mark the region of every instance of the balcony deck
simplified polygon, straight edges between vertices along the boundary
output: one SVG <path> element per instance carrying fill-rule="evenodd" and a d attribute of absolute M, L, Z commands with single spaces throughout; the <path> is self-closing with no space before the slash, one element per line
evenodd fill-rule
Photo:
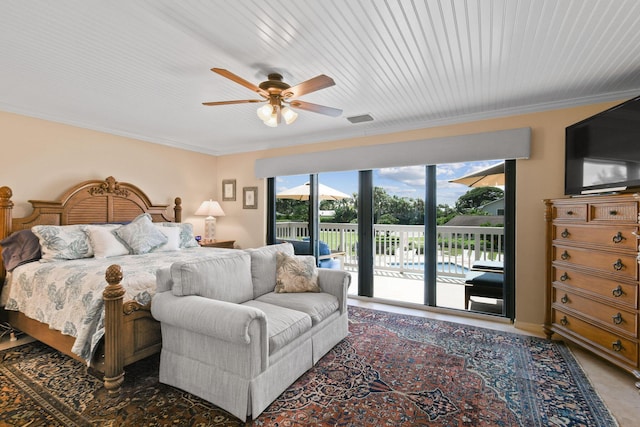
<path fill-rule="evenodd" d="M 391 225 L 375 224 L 374 229 L 374 298 L 399 303 L 424 305 L 424 284 L 422 272 L 424 268 L 424 247 L 425 243 L 424 226 L 416 225 Z M 437 226 L 437 275 L 436 303 L 437 307 L 464 310 L 465 276 L 476 260 L 504 261 L 504 229 L 500 227 L 466 226 Z M 357 277 L 358 261 L 358 224 L 330 223 L 319 223 L 319 239 L 327 243 L 331 251 L 339 251 L 343 268 L 352 272 L 352 285 L 349 291 L 350 295 L 357 295 L 358 291 Z M 299 222 L 277 222 L 276 227 L 276 235 L 278 239 L 303 239 L 309 236 L 307 223 Z M 472 297 L 471 311 L 496 314 L 502 314 L 502 301 L 488 298 Z"/>
<path fill-rule="evenodd" d="M 424 305 L 424 280 L 422 274 L 410 273 L 401 273 L 396 271 L 382 270 L 374 270 L 374 297 L 377 299 L 413 305 Z M 464 306 L 465 292 L 464 279 L 442 276 L 438 276 L 436 292 L 436 307 L 467 311 Z M 476 297 L 472 297 L 470 310 L 480 313 L 502 314 L 502 302 L 496 299 Z M 358 290 L 358 273 L 356 268 L 348 267 L 345 269 L 352 274 L 352 283 L 348 291 L 349 296 L 357 296 Z"/>

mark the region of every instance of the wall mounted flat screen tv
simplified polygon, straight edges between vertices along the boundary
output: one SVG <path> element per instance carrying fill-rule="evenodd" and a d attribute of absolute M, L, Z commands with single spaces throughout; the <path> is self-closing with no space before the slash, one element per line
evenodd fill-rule
<path fill-rule="evenodd" d="M 565 195 L 573 195 L 624 191 L 640 187 L 640 96 L 572 125 L 566 128 L 565 173 Z"/>

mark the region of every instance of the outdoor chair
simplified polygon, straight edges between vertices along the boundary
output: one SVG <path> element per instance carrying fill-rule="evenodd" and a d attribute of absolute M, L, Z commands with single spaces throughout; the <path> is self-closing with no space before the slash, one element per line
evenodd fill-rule
<path fill-rule="evenodd" d="M 491 298 L 503 300 L 504 272 L 502 262 L 484 261 L 476 261 L 472 266 L 471 270 L 465 275 L 465 309 L 470 310 L 471 297 L 475 296 L 478 297 Z"/>
<path fill-rule="evenodd" d="M 342 268 L 341 258 L 345 256 L 344 252 L 332 252 L 328 244 L 323 241 L 319 241 L 318 267 L 323 268 L 338 269 Z M 312 255 L 310 240 L 283 239 L 278 242 L 288 242 L 292 244 L 296 255 Z"/>

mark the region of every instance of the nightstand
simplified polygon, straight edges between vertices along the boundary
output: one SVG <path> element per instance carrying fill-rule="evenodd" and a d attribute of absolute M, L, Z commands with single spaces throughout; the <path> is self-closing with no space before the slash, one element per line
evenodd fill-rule
<path fill-rule="evenodd" d="M 205 243 L 201 242 L 200 245 L 203 247 L 227 248 L 232 249 L 235 247 L 234 246 L 235 240 L 213 240 L 215 241 Z"/>

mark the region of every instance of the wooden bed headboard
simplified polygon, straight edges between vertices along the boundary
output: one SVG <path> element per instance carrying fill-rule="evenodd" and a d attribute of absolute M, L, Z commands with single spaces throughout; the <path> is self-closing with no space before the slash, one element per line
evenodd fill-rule
<path fill-rule="evenodd" d="M 181 200 L 178 196 L 175 201 L 173 218 L 167 215 L 167 209 L 169 205 L 153 205 L 144 192 L 134 185 L 118 181 L 112 175 L 104 180 L 93 180 L 85 181 L 69 189 L 56 201 L 43 201 L 29 200 L 34 212 L 23 218 L 12 218 L 13 203 L 11 199 L 13 193 L 9 187 L 0 187 L 0 241 L 17 230 L 28 229 L 36 225 L 62 225 L 112 223 L 131 221 L 137 216 L 143 213 L 149 213 L 155 222 L 181 222 Z M 0 279 L 4 279 L 4 270 L 0 254 Z"/>

